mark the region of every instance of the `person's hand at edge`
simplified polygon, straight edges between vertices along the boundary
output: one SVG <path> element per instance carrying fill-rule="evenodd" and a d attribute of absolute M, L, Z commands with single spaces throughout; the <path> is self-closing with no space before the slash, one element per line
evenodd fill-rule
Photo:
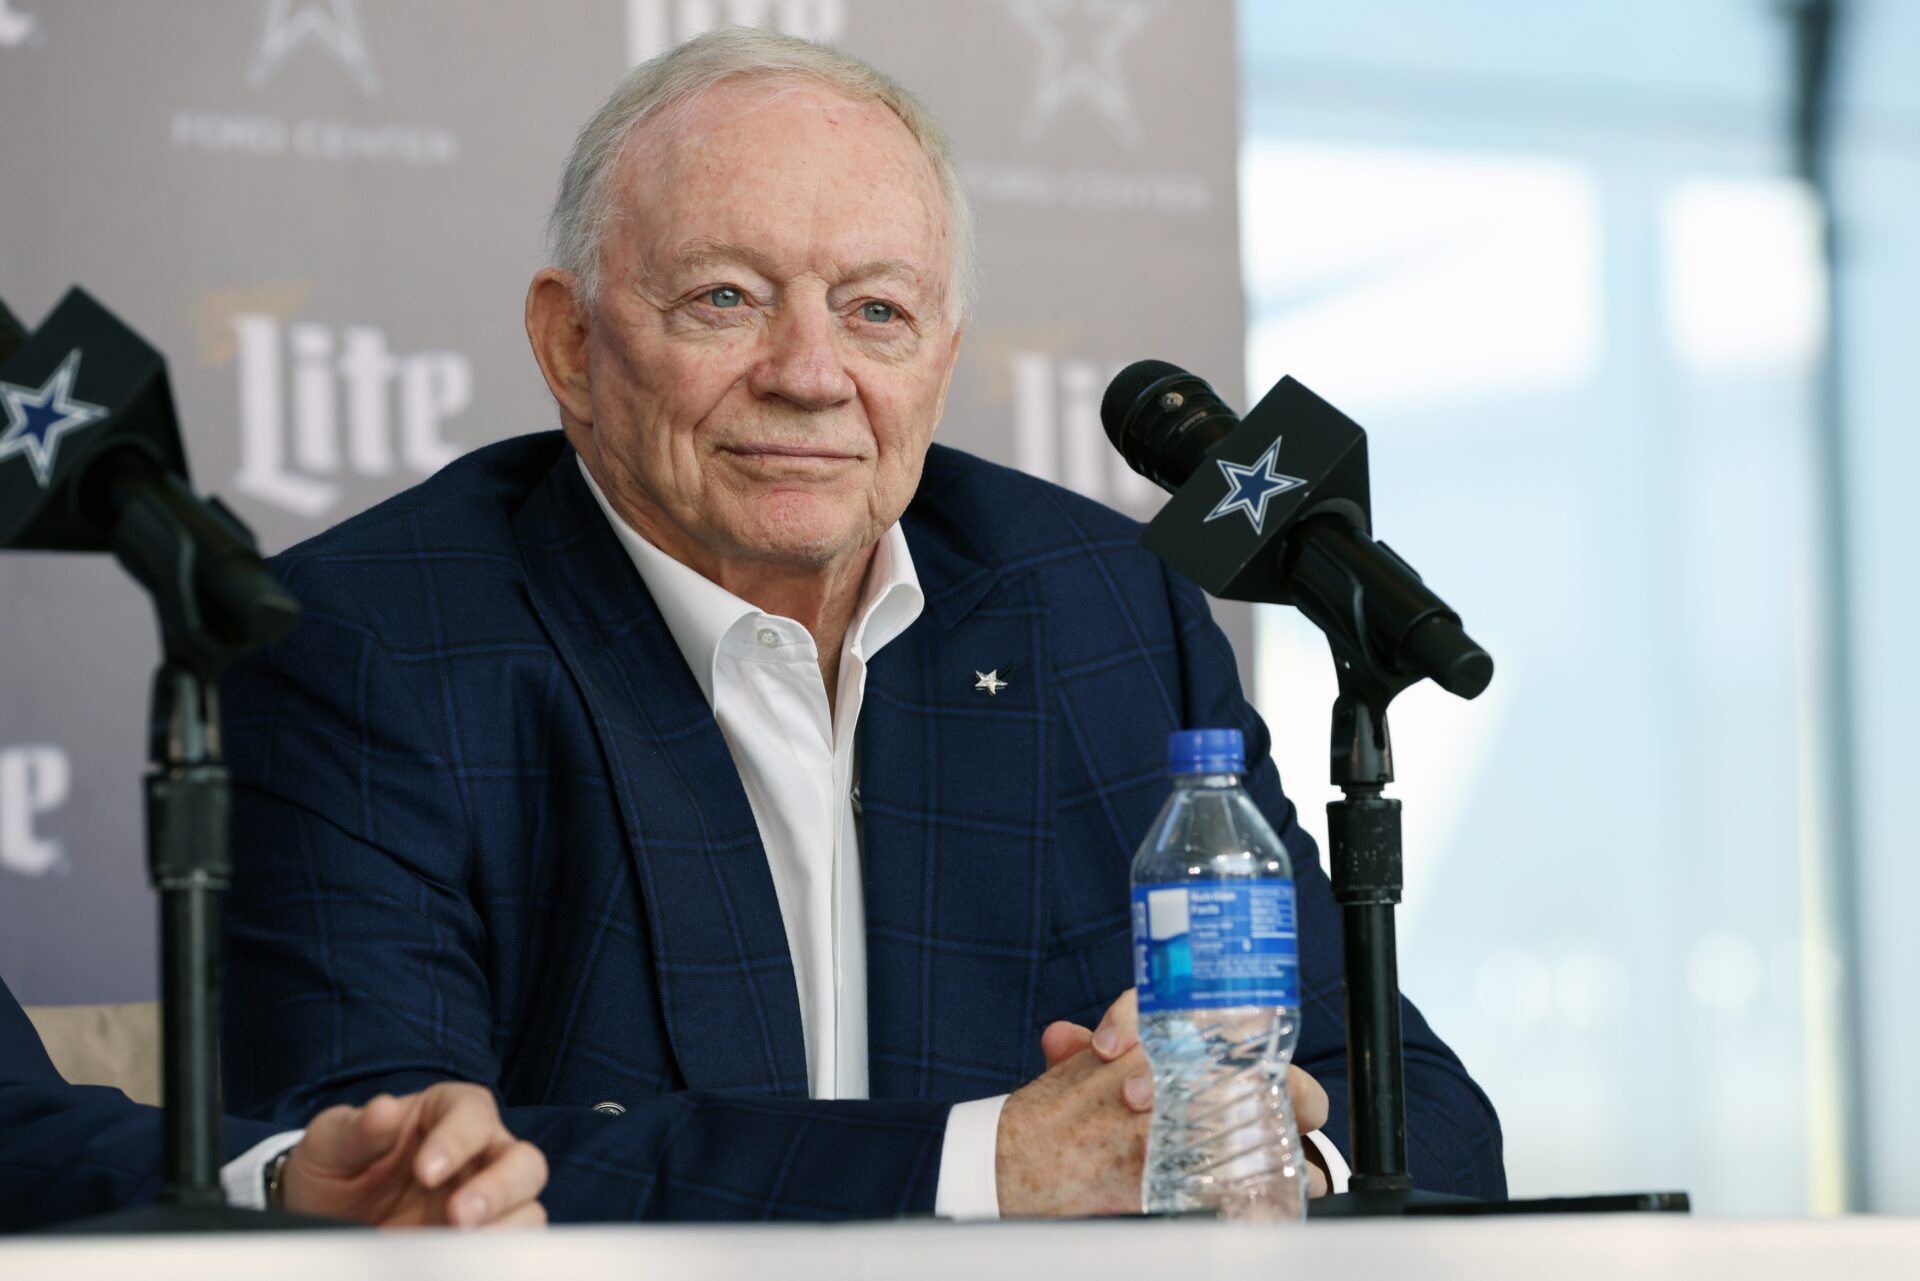
<path fill-rule="evenodd" d="M 517 1139 L 503 1126 L 493 1095 L 478 1085 L 448 1082 L 402 1098 L 381 1094 L 360 1107 L 336 1106 L 317 1114 L 288 1158 L 280 1179 L 280 1208 L 312 1215 L 356 1220 L 379 1226 L 537 1227 L 546 1224 L 546 1212 L 536 1199 L 547 1180 L 547 1164 L 538 1147 Z"/>

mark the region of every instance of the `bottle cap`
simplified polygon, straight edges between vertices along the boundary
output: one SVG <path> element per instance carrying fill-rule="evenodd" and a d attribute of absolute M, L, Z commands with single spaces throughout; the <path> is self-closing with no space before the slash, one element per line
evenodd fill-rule
<path fill-rule="evenodd" d="M 1172 774 L 1216 773 L 1243 773 L 1245 768 L 1244 734 L 1238 729 L 1197 729 L 1177 731 L 1170 734 L 1168 744 L 1168 764 Z"/>

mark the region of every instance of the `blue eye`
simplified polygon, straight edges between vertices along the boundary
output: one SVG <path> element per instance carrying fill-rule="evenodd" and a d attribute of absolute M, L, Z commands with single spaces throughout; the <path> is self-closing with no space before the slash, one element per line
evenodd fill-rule
<path fill-rule="evenodd" d="M 725 309 L 733 308 L 739 306 L 744 300 L 742 292 L 737 288 L 723 286 L 710 290 L 707 295 L 707 300 L 715 307 Z"/>
<path fill-rule="evenodd" d="M 871 323 L 880 324 L 889 323 L 897 314 L 896 309 L 890 304 L 883 302 L 874 301 L 863 304 L 861 311 L 863 319 Z"/>

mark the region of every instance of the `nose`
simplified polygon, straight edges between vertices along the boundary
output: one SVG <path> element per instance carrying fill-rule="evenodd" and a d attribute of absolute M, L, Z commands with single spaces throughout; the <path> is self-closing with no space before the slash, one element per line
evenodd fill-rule
<path fill-rule="evenodd" d="M 855 385 L 847 371 L 839 348 L 837 327 L 824 299 L 808 299 L 789 303 L 777 311 L 767 331 L 765 349 L 750 374 L 749 386 L 756 396 L 783 399 L 803 409 L 820 410 L 842 403 L 855 396 Z"/>

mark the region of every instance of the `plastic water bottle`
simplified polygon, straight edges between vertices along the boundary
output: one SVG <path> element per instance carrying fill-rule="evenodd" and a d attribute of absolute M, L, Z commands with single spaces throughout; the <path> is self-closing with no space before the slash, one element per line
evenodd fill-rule
<path fill-rule="evenodd" d="M 1246 755 L 1240 730 L 1176 731 L 1168 742 L 1173 791 L 1132 864 L 1132 909 L 1141 1038 L 1155 1078 L 1155 1103 L 1143 1181 L 1143 1207 L 1154 1213 L 1215 1213 L 1230 1219 L 1296 1221 L 1304 1216 L 1307 1197 L 1306 1166 L 1285 1080 L 1300 1026 L 1296 918 L 1290 861 L 1281 842 L 1241 784 Z"/>

